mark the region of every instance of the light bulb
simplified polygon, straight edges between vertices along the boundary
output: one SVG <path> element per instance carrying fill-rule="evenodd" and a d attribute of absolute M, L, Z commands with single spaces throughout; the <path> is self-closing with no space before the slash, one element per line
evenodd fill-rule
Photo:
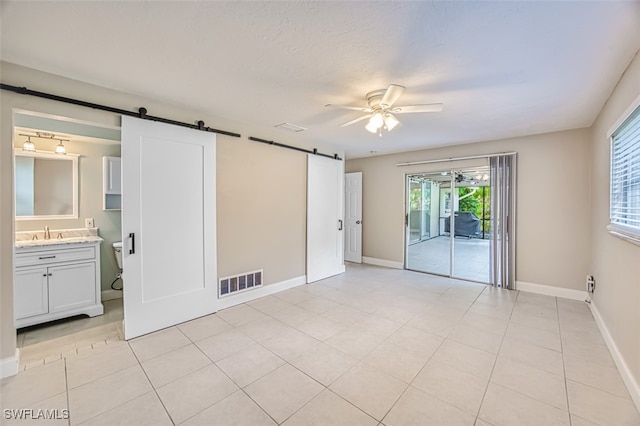
<path fill-rule="evenodd" d="M 57 145 L 55 149 L 55 153 L 58 154 L 65 155 L 66 153 L 66 149 L 61 140 L 58 145 Z"/>
<path fill-rule="evenodd" d="M 382 127 L 384 123 L 384 121 L 383 117 L 381 113 L 377 113 L 370 119 L 369 123 L 375 125 L 376 128 Z"/>
<path fill-rule="evenodd" d="M 26 151 L 36 151 L 35 145 L 30 139 L 30 137 L 28 137 L 28 140 L 24 142 L 23 146 L 23 150 Z"/>
<path fill-rule="evenodd" d="M 391 114 L 387 114 L 384 119 L 385 125 L 388 131 L 390 131 L 394 129 L 399 123 L 399 121 Z"/>
<path fill-rule="evenodd" d="M 377 133 L 378 128 L 375 124 L 371 122 L 371 119 L 370 121 L 365 127 L 366 130 L 372 133 Z"/>

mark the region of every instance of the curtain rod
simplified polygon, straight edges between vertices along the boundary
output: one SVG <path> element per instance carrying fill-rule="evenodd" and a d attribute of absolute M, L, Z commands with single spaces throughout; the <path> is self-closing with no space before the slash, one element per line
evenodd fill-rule
<path fill-rule="evenodd" d="M 429 160 L 418 161 L 410 162 L 396 163 L 395 166 L 405 166 L 425 164 L 433 163 L 448 162 L 453 161 L 474 159 L 487 158 L 508 155 L 516 155 L 518 152 L 505 152 L 501 153 L 498 153 L 482 155 L 471 156 L 459 157 L 452 157 L 443 159 Z"/>
<path fill-rule="evenodd" d="M 302 148 L 284 144 L 273 141 L 258 138 L 250 136 L 252 137 L 247 138 L 252 141 L 273 145 L 298 151 L 316 155 L 324 157 L 341 161 L 343 159 L 336 154 L 331 155 L 318 152 L 317 149 L 310 150 Z"/>
<path fill-rule="evenodd" d="M 209 127 L 205 127 L 205 123 L 201 120 L 194 124 L 186 123 L 164 118 L 147 115 L 147 109 L 143 107 L 139 108 L 137 113 L 130 111 L 89 102 L 47 93 L 31 90 L 25 87 L 21 87 L 0 83 L 0 89 L 9 91 L 20 94 L 33 96 L 91 108 L 114 113 L 154 121 L 190 128 L 201 131 L 210 132 L 235 137 L 241 137 L 239 133 L 230 132 Z"/>

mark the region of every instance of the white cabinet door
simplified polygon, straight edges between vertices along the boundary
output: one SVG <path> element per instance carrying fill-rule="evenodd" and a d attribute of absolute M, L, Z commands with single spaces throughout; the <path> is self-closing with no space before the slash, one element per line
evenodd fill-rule
<path fill-rule="evenodd" d="M 121 157 L 113 157 L 105 156 L 103 159 L 103 169 L 104 177 L 103 175 L 104 193 L 107 194 L 121 194 Z"/>
<path fill-rule="evenodd" d="M 96 277 L 95 262 L 88 262 L 86 263 L 74 264 L 62 266 L 54 266 L 48 268 L 49 288 L 49 309 L 50 313 L 58 312 L 67 310 L 96 303 L 96 290 L 95 281 Z"/>
<path fill-rule="evenodd" d="M 320 157 L 316 155 L 308 154 L 307 199 L 307 282 L 310 283 L 345 272 L 343 231 L 344 227 L 344 166 L 343 161 Z"/>
<path fill-rule="evenodd" d="M 122 214 L 124 283 L 124 332 L 126 340 L 215 312 L 217 307 L 216 200 L 216 134 L 124 116 L 122 120 L 123 209 Z"/>
<path fill-rule="evenodd" d="M 48 313 L 47 267 L 39 267 L 37 268 L 21 268 L 17 269 L 15 274 L 14 297 L 14 314 L 16 319 L 20 319 L 42 314 Z"/>

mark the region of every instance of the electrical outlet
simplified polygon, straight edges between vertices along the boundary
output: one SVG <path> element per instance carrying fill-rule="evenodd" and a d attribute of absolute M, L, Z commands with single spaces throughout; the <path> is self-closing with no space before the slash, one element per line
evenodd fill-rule
<path fill-rule="evenodd" d="M 94 228 L 94 219 L 92 218 L 86 218 L 85 221 L 85 227 L 88 228 Z"/>
<path fill-rule="evenodd" d="M 595 280 L 593 276 L 587 275 L 586 280 L 586 285 L 588 294 L 589 293 L 593 293 L 595 289 Z"/>

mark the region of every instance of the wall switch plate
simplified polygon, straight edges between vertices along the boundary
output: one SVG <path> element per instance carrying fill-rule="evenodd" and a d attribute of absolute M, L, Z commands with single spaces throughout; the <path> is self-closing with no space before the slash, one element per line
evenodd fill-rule
<path fill-rule="evenodd" d="M 85 227 L 88 228 L 94 228 L 94 219 L 92 218 L 86 218 L 85 221 Z"/>

